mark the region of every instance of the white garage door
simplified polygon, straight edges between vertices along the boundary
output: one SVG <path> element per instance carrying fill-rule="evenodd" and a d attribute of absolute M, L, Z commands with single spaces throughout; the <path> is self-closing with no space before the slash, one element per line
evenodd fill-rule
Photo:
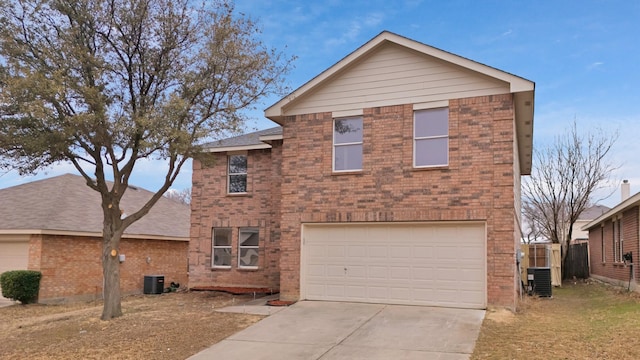
<path fill-rule="evenodd" d="M 367 224 L 303 224 L 303 236 L 301 278 L 301 295 L 303 299 L 454 307 L 482 309 L 486 307 L 486 274 L 485 223 L 403 223 Z"/>
<path fill-rule="evenodd" d="M 0 239 L 0 274 L 6 271 L 13 270 L 26 270 L 28 266 L 28 246 L 29 248 L 28 237 L 23 241 L 19 239 L 15 239 Z M 2 297 L 1 287 L 0 289 L 0 297 Z"/>

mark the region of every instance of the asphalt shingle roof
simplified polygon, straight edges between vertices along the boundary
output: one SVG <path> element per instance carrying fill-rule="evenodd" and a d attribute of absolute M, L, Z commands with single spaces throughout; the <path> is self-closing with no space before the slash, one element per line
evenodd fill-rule
<path fill-rule="evenodd" d="M 606 206 L 602 205 L 595 205 L 586 209 L 582 212 L 578 218 L 580 220 L 592 220 L 597 218 L 603 214 L 610 210 L 610 208 Z"/>
<path fill-rule="evenodd" d="M 101 233 L 103 219 L 100 194 L 88 187 L 84 178 L 78 175 L 66 174 L 0 190 L 0 231 L 15 230 L 52 230 L 76 232 Z M 176 201 L 163 197 L 152 208 L 149 213 L 125 230 L 125 235 L 145 235 L 188 238 L 190 226 L 190 207 Z M 125 212 L 130 214 L 138 210 L 153 194 L 149 191 L 131 186 L 125 193 L 120 206 Z"/>
<path fill-rule="evenodd" d="M 259 140 L 260 136 L 278 135 L 282 135 L 282 127 L 279 126 L 259 131 L 245 134 L 208 143 L 202 145 L 206 148 L 212 149 L 226 147 L 232 147 L 247 146 L 264 144 L 264 142 Z"/>

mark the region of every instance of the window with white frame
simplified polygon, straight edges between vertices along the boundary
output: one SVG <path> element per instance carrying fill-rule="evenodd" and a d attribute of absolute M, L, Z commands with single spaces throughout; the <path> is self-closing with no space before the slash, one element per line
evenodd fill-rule
<path fill-rule="evenodd" d="M 624 257 L 623 259 L 624 249 L 623 244 L 624 238 L 623 233 L 622 218 L 619 218 L 617 222 L 618 230 L 617 232 L 618 236 L 618 255 L 617 257 L 619 262 L 623 262 Z"/>
<path fill-rule="evenodd" d="M 333 170 L 337 172 L 342 171 L 357 171 L 362 170 L 363 152 L 363 122 L 362 117 L 353 117 L 349 118 L 334 119 L 333 144 L 334 145 Z"/>
<path fill-rule="evenodd" d="M 214 228 L 212 236 L 212 267 L 217 268 L 230 268 L 232 260 L 232 229 L 228 228 Z"/>
<path fill-rule="evenodd" d="M 622 262 L 622 253 L 621 230 L 621 219 L 615 219 L 612 221 L 613 235 L 613 246 L 614 262 Z"/>
<path fill-rule="evenodd" d="M 229 155 L 228 158 L 228 193 L 247 193 L 247 155 Z"/>
<path fill-rule="evenodd" d="M 256 228 L 240 228 L 239 231 L 238 256 L 238 264 L 239 268 L 251 268 L 253 269 L 258 268 L 259 248 L 259 230 Z"/>
<path fill-rule="evenodd" d="M 600 236 L 601 240 L 601 259 L 603 263 L 606 262 L 606 253 L 605 248 L 606 250 L 605 243 L 605 236 L 604 225 L 605 224 L 601 225 L 601 232 Z"/>
<path fill-rule="evenodd" d="M 416 168 L 425 167 L 444 166 L 448 165 L 448 153 L 449 149 L 448 144 L 449 137 L 448 132 L 448 108 L 433 108 L 435 109 L 417 110 L 414 113 L 414 157 L 413 161 Z"/>

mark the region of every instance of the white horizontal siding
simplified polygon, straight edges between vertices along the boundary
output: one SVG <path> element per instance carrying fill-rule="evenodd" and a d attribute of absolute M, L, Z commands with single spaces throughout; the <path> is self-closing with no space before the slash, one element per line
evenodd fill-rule
<path fill-rule="evenodd" d="M 459 67 L 393 44 L 386 44 L 365 58 L 336 75 L 323 86 L 305 97 L 298 99 L 284 110 L 287 115 L 334 111 L 343 111 L 371 107 L 444 100 L 509 92 L 509 84 L 477 73 L 470 72 Z"/>

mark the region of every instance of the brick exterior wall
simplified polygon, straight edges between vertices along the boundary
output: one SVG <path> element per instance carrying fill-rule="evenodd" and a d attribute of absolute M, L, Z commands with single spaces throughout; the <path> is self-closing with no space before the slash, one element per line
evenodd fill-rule
<path fill-rule="evenodd" d="M 280 221 L 281 151 L 281 141 L 275 141 L 272 149 L 256 150 L 247 153 L 247 195 L 227 195 L 227 153 L 213 153 L 193 162 L 192 193 L 191 238 L 189 248 L 189 288 L 220 286 L 259 287 L 278 290 L 280 277 L 279 263 L 280 249 Z M 238 269 L 238 232 L 240 227 L 257 227 L 259 231 L 259 263 L 258 270 Z M 212 269 L 212 229 L 216 227 L 232 228 L 232 265 L 230 269 Z"/>
<path fill-rule="evenodd" d="M 425 221 L 485 221 L 487 226 L 487 271 L 488 301 L 489 305 L 515 307 L 518 286 L 515 263 L 515 252 L 518 236 L 516 227 L 514 179 L 520 175 L 514 173 L 514 108 L 511 94 L 451 100 L 449 104 L 449 165 L 441 168 L 413 169 L 413 104 L 363 109 L 363 171 L 346 174 L 332 174 L 332 147 L 333 129 L 331 112 L 285 117 L 282 156 L 282 195 L 280 279 L 281 300 L 297 300 L 300 293 L 300 258 L 301 225 L 306 222 L 352 222 Z"/>
<path fill-rule="evenodd" d="M 103 277 L 101 259 L 102 239 L 82 236 L 44 235 L 32 235 L 29 244 L 29 269 L 42 272 L 39 296 L 39 302 L 60 302 L 78 300 L 90 300 L 102 298 Z M 144 275 L 164 275 L 166 287 L 173 281 L 186 287 L 188 278 L 187 267 L 188 241 L 170 241 L 135 239 L 121 239 L 120 254 L 124 254 L 127 259 L 120 265 L 121 285 L 122 294 L 143 293 Z"/>
<path fill-rule="evenodd" d="M 487 288 L 489 305 L 515 308 L 519 286 L 515 261 L 515 252 L 520 240 L 517 223 L 519 188 L 519 178 L 515 140 L 514 107 L 512 94 L 449 100 L 449 166 L 424 169 L 413 169 L 413 104 L 363 109 L 363 170 L 352 173 L 332 173 L 333 120 L 330 112 L 285 117 L 283 129 L 283 141 L 275 144 L 272 150 L 248 151 L 248 196 L 226 196 L 226 153 L 208 155 L 205 161 L 194 161 L 191 238 L 189 254 L 190 287 L 209 286 L 279 286 L 282 300 L 298 300 L 300 295 L 301 228 L 303 223 L 316 222 L 465 221 L 484 221 L 487 229 Z M 211 229 L 217 226 L 234 228 L 233 256 L 237 258 L 237 226 L 259 226 L 261 236 L 260 271 L 239 271 L 235 265 L 229 270 L 211 269 Z"/>
<path fill-rule="evenodd" d="M 628 285 L 630 272 L 630 268 L 622 262 L 618 262 L 614 261 L 613 224 L 611 218 L 603 222 L 604 227 L 597 226 L 589 230 L 589 241 L 590 265 L 591 275 L 602 280 L 626 286 Z M 633 255 L 633 260 L 635 264 L 640 264 L 640 232 L 639 221 L 640 211 L 638 206 L 622 212 L 622 221 L 623 253 L 631 251 Z M 638 281 L 640 277 L 640 266 L 635 265 L 633 270 L 634 274 L 631 283 L 632 287 L 637 287 Z M 604 241 L 605 261 L 602 261 L 602 241 L 604 237 Z"/>

